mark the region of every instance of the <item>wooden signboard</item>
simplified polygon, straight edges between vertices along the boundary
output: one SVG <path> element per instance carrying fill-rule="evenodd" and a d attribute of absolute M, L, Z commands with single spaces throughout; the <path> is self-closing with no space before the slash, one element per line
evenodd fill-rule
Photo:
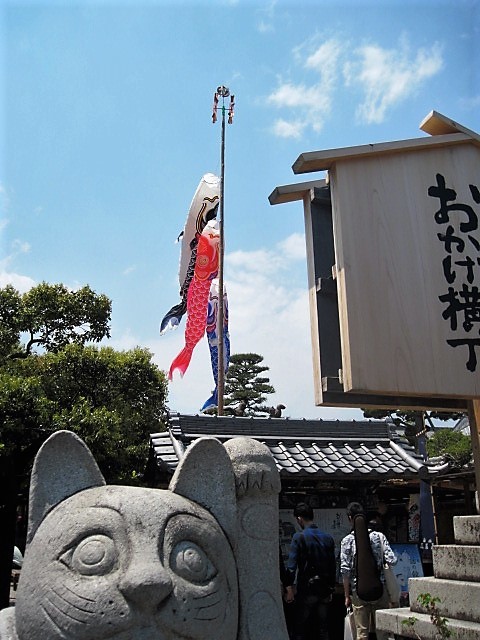
<path fill-rule="evenodd" d="M 423 128 L 440 134 L 418 139 L 302 154 L 293 166 L 296 174 L 328 168 L 331 193 L 336 286 L 341 346 L 341 373 L 339 377 L 344 392 L 357 394 L 462 399 L 480 397 L 480 137 L 434 112 Z"/>
<path fill-rule="evenodd" d="M 277 187 L 269 197 L 271 204 L 277 204 L 302 200 L 304 208 L 311 334 L 312 348 L 312 359 L 314 378 L 315 404 L 319 406 L 397 408 L 408 408 L 414 410 L 431 409 L 447 411 L 463 411 L 467 408 L 465 399 L 457 398 L 433 398 L 422 396 L 406 396 L 365 393 L 345 392 L 342 374 L 342 357 L 335 257 L 332 214 L 331 192 L 326 180 L 313 181 Z"/>
<path fill-rule="evenodd" d="M 480 147 L 462 145 L 458 147 L 428 149 L 384 157 L 339 162 L 331 172 L 334 230 L 343 356 L 342 365 L 345 390 L 366 391 L 373 393 L 468 397 L 480 396 L 480 229 Z"/>

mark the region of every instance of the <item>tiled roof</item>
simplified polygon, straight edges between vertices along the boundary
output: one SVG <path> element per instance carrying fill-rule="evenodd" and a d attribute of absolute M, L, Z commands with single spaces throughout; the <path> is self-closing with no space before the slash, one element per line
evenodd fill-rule
<path fill-rule="evenodd" d="M 176 414 L 170 416 L 170 425 L 166 432 L 151 434 L 151 443 L 157 464 L 162 471 L 173 473 L 184 452 L 191 442 L 202 436 L 213 436 L 223 442 L 233 437 L 246 436 L 257 439 L 269 447 L 282 477 L 350 478 L 376 478 L 380 479 L 428 477 L 445 471 L 448 465 L 433 466 L 423 461 L 409 444 L 396 433 L 393 425 L 383 421 L 337 421 L 198 416 Z"/>

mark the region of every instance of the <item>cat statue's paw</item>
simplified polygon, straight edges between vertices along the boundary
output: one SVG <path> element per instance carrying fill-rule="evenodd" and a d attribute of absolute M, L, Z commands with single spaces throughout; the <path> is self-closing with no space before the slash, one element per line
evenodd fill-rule
<path fill-rule="evenodd" d="M 15 628 L 15 611 L 14 607 L 10 607 L 0 611 L 0 640 L 18 640 Z"/>

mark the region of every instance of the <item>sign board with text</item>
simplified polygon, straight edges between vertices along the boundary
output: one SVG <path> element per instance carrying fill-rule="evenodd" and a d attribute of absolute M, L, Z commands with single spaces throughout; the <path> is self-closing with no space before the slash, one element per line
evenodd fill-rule
<path fill-rule="evenodd" d="M 338 317 L 341 358 L 338 379 L 344 395 L 399 397 L 441 399 L 466 399 L 480 396 L 480 136 L 434 112 L 423 129 L 435 135 L 416 139 L 302 154 L 293 166 L 296 173 L 324 170 L 329 172 L 334 259 L 332 270 L 338 302 Z"/>
<path fill-rule="evenodd" d="M 345 390 L 375 393 L 440 396 L 474 397 L 480 394 L 480 148 L 473 145 L 460 145 L 447 150 L 435 148 L 383 157 L 337 163 L 331 174 L 332 200 L 341 337 L 343 348 L 342 370 Z"/>

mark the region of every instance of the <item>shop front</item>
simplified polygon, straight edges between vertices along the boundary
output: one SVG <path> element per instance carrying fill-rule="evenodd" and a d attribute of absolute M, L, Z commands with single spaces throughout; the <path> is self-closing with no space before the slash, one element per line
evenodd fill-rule
<path fill-rule="evenodd" d="M 401 605 L 409 605 L 408 578 L 432 574 L 432 544 L 449 543 L 451 536 L 451 516 L 472 513 L 474 485 L 467 478 L 450 481 L 448 464 L 436 464 L 424 461 L 393 424 L 383 421 L 337 421 L 248 418 L 238 417 L 193 416 L 176 414 L 170 416 L 168 428 L 164 432 L 152 434 L 150 440 L 150 453 L 147 476 L 152 486 L 166 487 L 185 451 L 193 441 L 204 436 L 216 437 L 222 442 L 240 436 L 255 438 L 268 446 L 279 470 L 282 488 L 279 498 L 279 537 L 283 557 L 287 556 L 291 539 L 297 528 L 292 509 L 299 502 L 306 502 L 313 506 L 317 526 L 333 535 L 338 560 L 341 539 L 350 531 L 345 508 L 350 501 L 358 501 L 364 505 L 372 526 L 384 531 L 398 558 L 395 573 L 401 589 Z M 345 611 L 343 590 L 339 575 L 331 609 L 330 638 L 342 640 Z"/>

